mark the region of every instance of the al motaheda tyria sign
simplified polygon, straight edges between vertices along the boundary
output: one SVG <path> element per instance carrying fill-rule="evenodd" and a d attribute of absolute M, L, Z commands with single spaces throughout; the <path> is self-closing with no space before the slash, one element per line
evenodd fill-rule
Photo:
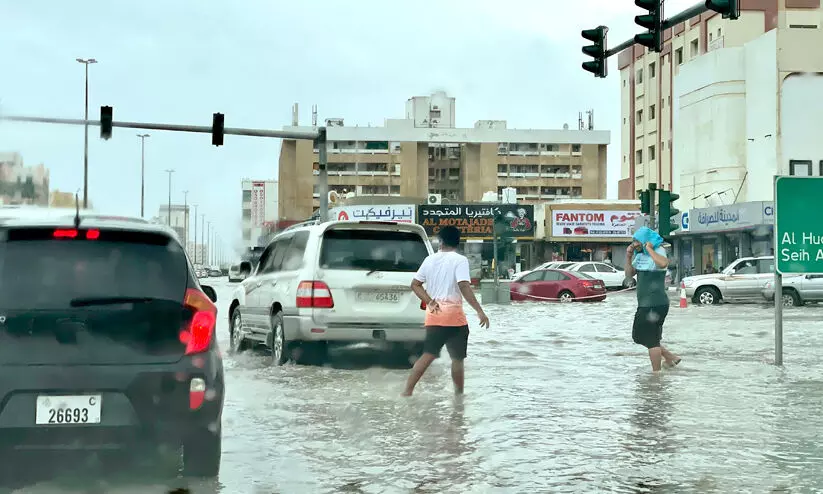
<path fill-rule="evenodd" d="M 814 211 L 814 201 L 823 195 L 823 177 L 781 177 L 775 180 L 775 202 L 776 218 L 775 222 L 776 270 L 782 274 L 823 274 L 823 218 Z"/>
<path fill-rule="evenodd" d="M 517 239 L 534 239 L 534 205 L 501 204 L 485 205 L 418 205 L 418 223 L 422 225 L 430 237 L 436 235 L 443 226 L 454 226 L 459 229 L 463 238 L 476 240 L 483 239 L 492 239 L 494 235 L 494 221 L 497 216 L 502 216 L 505 220 L 508 227 L 508 234 Z"/>

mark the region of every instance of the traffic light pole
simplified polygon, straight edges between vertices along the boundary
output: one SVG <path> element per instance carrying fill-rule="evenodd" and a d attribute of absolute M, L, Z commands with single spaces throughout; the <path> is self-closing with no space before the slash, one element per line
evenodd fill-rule
<path fill-rule="evenodd" d="M 696 16 L 711 10 L 706 7 L 705 2 L 701 2 L 687 9 L 664 21 L 662 25 L 663 29 L 669 29 L 676 25 L 689 20 Z M 631 47 L 637 42 L 632 38 L 606 51 L 606 56 L 607 58 L 619 53 L 626 49 Z"/>
<path fill-rule="evenodd" d="M 283 130 L 251 129 L 245 128 L 223 128 L 223 134 L 257 137 L 265 137 L 300 140 L 314 140 L 318 147 L 319 174 L 318 179 L 319 207 L 319 214 L 321 222 L 328 221 L 328 186 L 327 163 L 327 133 L 325 127 L 319 127 L 315 130 L 302 131 L 298 130 L 287 131 Z M 131 122 L 122 122 L 112 121 L 111 126 L 116 127 L 162 131 L 174 131 L 213 134 L 213 126 L 201 126 L 153 123 Z M 46 117 L 12 116 L 0 116 L 0 121 L 5 121 L 75 125 L 86 125 L 101 126 L 101 120 L 50 118 Z"/>

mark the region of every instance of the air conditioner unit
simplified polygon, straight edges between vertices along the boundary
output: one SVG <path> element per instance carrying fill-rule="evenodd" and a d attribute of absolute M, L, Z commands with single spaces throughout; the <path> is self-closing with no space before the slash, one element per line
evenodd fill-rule
<path fill-rule="evenodd" d="M 427 200 L 427 204 L 432 205 L 438 205 L 442 203 L 442 195 L 440 194 L 429 194 Z"/>

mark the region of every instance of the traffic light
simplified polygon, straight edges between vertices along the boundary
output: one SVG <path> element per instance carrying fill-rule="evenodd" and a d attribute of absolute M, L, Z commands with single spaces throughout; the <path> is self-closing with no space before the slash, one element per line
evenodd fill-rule
<path fill-rule="evenodd" d="M 659 190 L 659 211 L 658 218 L 660 235 L 664 237 L 668 237 L 674 232 L 679 229 L 680 225 L 678 216 L 680 211 L 674 207 L 673 203 L 679 199 L 680 195 L 664 190 Z"/>
<path fill-rule="evenodd" d="M 101 106 L 100 121 L 100 134 L 101 138 L 107 140 L 112 137 L 113 125 L 113 108 L 109 106 Z"/>
<path fill-rule="evenodd" d="M 213 113 L 212 138 L 212 144 L 215 146 L 222 146 L 224 141 L 224 114 L 220 113 Z"/>
<path fill-rule="evenodd" d="M 722 18 L 734 20 L 738 19 L 740 14 L 739 5 L 739 0 L 705 0 L 705 7 L 708 9 L 721 14 Z"/>
<path fill-rule="evenodd" d="M 595 59 L 588 61 L 582 63 L 582 68 L 600 78 L 605 78 L 607 75 L 607 58 L 606 54 L 607 48 L 607 36 L 608 28 L 604 26 L 599 26 L 596 28 L 582 31 L 581 34 L 583 38 L 594 43 L 591 45 L 585 45 L 582 49 L 583 53 Z"/>
<path fill-rule="evenodd" d="M 641 203 L 640 210 L 641 213 L 647 215 L 651 213 L 650 202 L 650 190 L 645 190 L 640 192 L 640 199 Z"/>
<path fill-rule="evenodd" d="M 647 14 L 641 15 L 635 17 L 635 23 L 643 28 L 647 29 L 647 32 L 639 34 L 634 37 L 635 42 L 648 48 L 651 52 L 661 52 L 661 47 L 663 15 L 663 5 L 662 0 L 635 0 L 635 4 L 647 11 Z"/>

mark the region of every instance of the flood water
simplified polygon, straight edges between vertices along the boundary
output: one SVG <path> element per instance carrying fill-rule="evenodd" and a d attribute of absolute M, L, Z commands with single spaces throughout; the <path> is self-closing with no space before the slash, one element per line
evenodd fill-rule
<path fill-rule="evenodd" d="M 452 392 L 446 351 L 432 367 L 410 400 L 399 397 L 408 370 L 380 365 L 367 349 L 335 354 L 332 363 L 322 368 L 301 366 L 267 367 L 261 354 L 226 355 L 227 396 L 223 422 L 223 462 L 219 483 L 190 483 L 191 492 L 255 493 L 340 492 L 366 493 L 609 492 L 807 492 L 823 488 L 823 449 L 818 438 L 823 428 L 823 367 L 816 351 L 823 346 L 823 309 L 814 306 L 785 310 L 785 367 L 773 367 L 773 309 L 766 305 L 671 308 L 663 342 L 684 359 L 679 367 L 652 376 L 645 350 L 630 341 L 634 299 L 631 293 L 612 295 L 603 304 L 518 304 L 487 308 L 493 326 L 486 331 L 473 325 L 467 362 L 466 395 L 457 400 Z M 163 485 L 183 481 L 107 480 L 103 492 L 165 492 Z M 82 492 L 74 476 L 67 474 L 15 492 Z M 228 348 L 227 309 L 234 285 L 216 281 L 221 311 L 220 340 Z"/>

